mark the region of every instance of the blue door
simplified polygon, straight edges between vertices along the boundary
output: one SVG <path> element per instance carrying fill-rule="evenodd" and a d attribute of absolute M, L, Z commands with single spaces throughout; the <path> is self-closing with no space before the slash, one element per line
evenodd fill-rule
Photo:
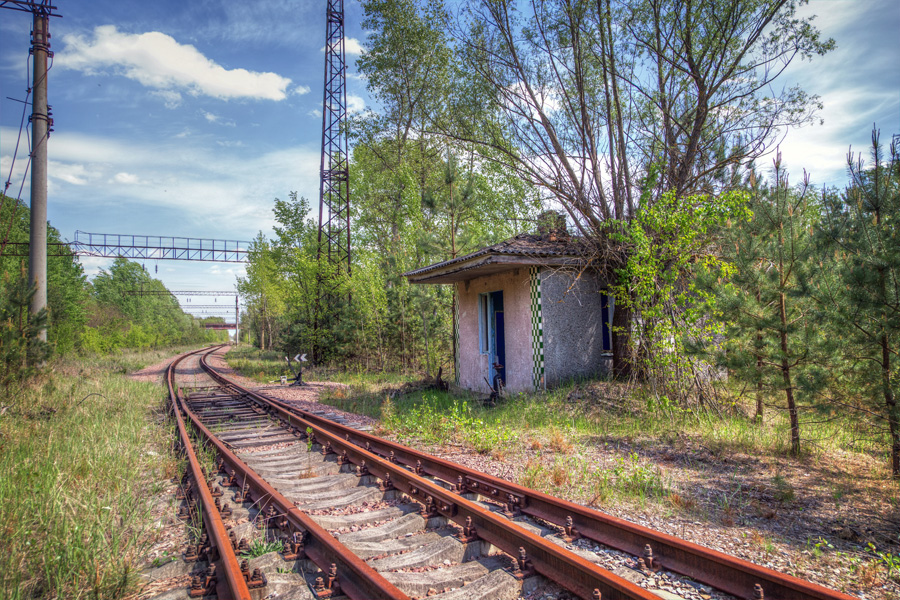
<path fill-rule="evenodd" d="M 498 371 L 505 384 L 508 380 L 506 371 L 505 348 L 505 335 L 503 301 L 503 291 L 497 291 L 490 294 L 491 303 L 490 301 L 492 315 L 491 321 L 492 329 L 491 333 L 492 343 L 492 363 L 499 363 L 503 367 Z M 491 369 L 491 376 L 490 380 L 493 385 L 493 376 L 497 373 L 494 369 L 492 364 Z"/>

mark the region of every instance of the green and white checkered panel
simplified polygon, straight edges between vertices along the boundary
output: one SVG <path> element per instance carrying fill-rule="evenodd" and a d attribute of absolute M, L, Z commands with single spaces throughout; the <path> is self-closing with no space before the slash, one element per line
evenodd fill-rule
<path fill-rule="evenodd" d="M 530 291 L 533 361 L 533 386 L 535 390 L 545 389 L 544 372 L 544 350 L 542 316 L 541 287 L 540 267 L 530 267 Z"/>
<path fill-rule="evenodd" d="M 456 386 L 460 386 L 460 361 L 459 357 L 460 353 L 460 339 L 459 330 L 460 324 L 459 297 L 459 282 L 455 283 L 454 323 L 454 335 L 456 352 L 454 358 L 454 382 Z"/>

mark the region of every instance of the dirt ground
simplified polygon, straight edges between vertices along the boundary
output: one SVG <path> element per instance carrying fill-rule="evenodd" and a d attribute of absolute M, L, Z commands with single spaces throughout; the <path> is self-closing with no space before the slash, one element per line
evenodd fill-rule
<path fill-rule="evenodd" d="M 565 488 L 553 494 L 593 507 L 610 514 L 861 598 L 884 600 L 900 600 L 900 489 L 886 477 L 884 464 L 861 454 L 837 453 L 798 460 L 787 457 L 758 457 L 736 452 L 713 452 L 698 439 L 681 432 L 673 441 L 584 438 L 561 450 L 524 443 L 487 457 L 464 447 L 433 447 L 424 449 L 452 461 L 521 483 L 527 465 L 542 464 L 548 467 L 561 456 L 576 456 L 579 463 L 612 469 L 637 455 L 637 463 L 659 468 L 671 491 L 662 499 L 640 503 L 616 499 L 598 500 Z"/>

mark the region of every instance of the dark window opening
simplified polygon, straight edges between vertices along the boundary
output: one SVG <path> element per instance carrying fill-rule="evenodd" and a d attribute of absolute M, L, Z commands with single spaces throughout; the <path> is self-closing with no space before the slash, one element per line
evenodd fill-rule
<path fill-rule="evenodd" d="M 614 306 L 613 305 L 613 298 L 604 292 L 601 292 L 601 307 L 602 329 L 602 348 L 605 353 L 612 353 L 612 318 Z"/>

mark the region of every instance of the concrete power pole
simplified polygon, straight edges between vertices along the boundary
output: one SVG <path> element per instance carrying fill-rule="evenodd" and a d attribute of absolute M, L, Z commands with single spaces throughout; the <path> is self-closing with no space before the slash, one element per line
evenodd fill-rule
<path fill-rule="evenodd" d="M 30 310 L 31 314 L 36 314 L 47 307 L 47 144 L 52 122 L 48 109 L 47 78 L 47 60 L 50 53 L 49 10 L 41 6 L 35 6 L 33 10 L 32 52 L 33 68 L 33 109 L 31 118 L 32 132 L 30 230 L 29 283 L 36 286 L 36 292 L 31 301 Z M 43 341 L 47 341 L 47 329 L 42 329 L 38 337 Z"/>

